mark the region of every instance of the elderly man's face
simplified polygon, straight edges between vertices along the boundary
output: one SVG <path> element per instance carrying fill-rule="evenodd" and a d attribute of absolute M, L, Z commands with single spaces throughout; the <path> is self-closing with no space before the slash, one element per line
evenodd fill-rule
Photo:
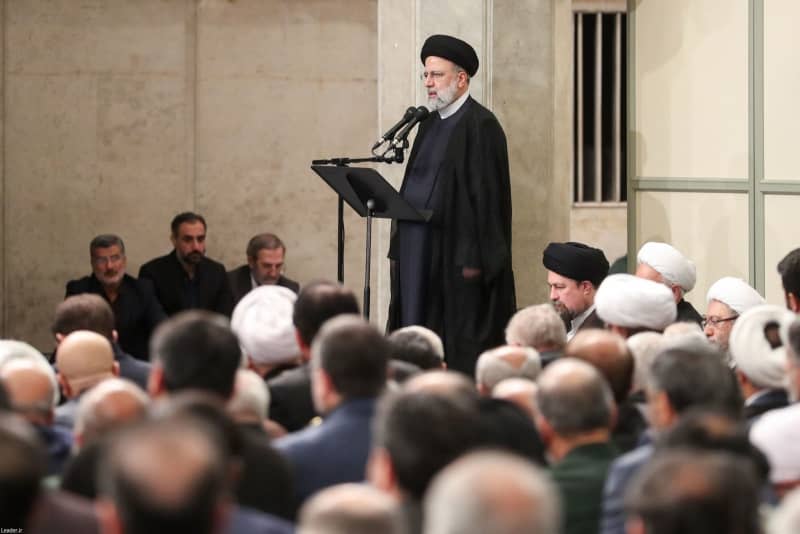
<path fill-rule="evenodd" d="M 706 320 L 704 324 L 704 332 L 708 339 L 724 351 L 728 351 L 729 347 L 729 339 L 731 331 L 735 322 L 732 318 L 737 317 L 737 315 L 728 305 L 716 300 L 712 300 L 708 305 L 706 312 Z"/>
<path fill-rule="evenodd" d="M 467 74 L 463 71 L 459 71 L 454 63 L 446 59 L 435 56 L 428 56 L 425 61 L 425 67 L 423 75 L 423 81 L 426 89 L 429 109 L 436 110 L 442 109 L 464 94 L 467 87 Z"/>
<path fill-rule="evenodd" d="M 550 288 L 550 293 L 549 297 L 559 315 L 566 320 L 571 320 L 581 313 L 585 311 L 592 303 L 585 285 L 589 282 L 581 283 L 548 270 L 547 282 Z"/>
<path fill-rule="evenodd" d="M 284 265 L 284 248 L 278 248 L 276 249 L 262 249 L 258 251 L 256 258 L 248 258 L 248 263 L 253 277 L 258 285 L 271 285 L 277 282 L 282 272 Z"/>
<path fill-rule="evenodd" d="M 206 251 L 205 238 L 206 240 L 206 229 L 203 223 L 199 221 L 181 223 L 178 228 L 177 235 L 173 235 L 171 239 L 179 258 L 184 262 L 190 264 L 198 264 L 205 255 Z"/>
<path fill-rule="evenodd" d="M 91 251 L 91 264 L 94 275 L 103 286 L 115 286 L 119 284 L 125 275 L 126 269 L 126 258 L 119 245 L 112 245 L 109 247 L 98 247 Z"/>

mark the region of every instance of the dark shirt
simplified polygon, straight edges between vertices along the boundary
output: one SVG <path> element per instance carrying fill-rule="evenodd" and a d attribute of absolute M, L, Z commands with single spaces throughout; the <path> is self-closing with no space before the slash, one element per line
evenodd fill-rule
<path fill-rule="evenodd" d="M 702 326 L 702 317 L 692 305 L 692 304 L 682 298 L 677 304 L 677 315 L 676 322 L 694 322 Z"/>
<path fill-rule="evenodd" d="M 564 525 L 562 533 L 567 534 L 594 534 L 598 532 L 602 508 L 603 489 L 606 476 L 611 464 L 617 455 L 617 450 L 609 443 L 594 443 L 576 447 L 551 468 L 551 474 L 561 495 Z"/>
<path fill-rule="evenodd" d="M 116 300 L 111 302 L 99 280 L 93 275 L 68 282 L 66 286 L 66 297 L 86 293 L 96 294 L 104 298 L 110 305 L 114 313 L 115 325 L 118 335 L 118 341 L 124 351 L 139 359 L 148 360 L 148 340 L 154 329 L 166 316 L 155 294 L 153 283 L 149 280 L 138 280 L 126 274 L 123 277 Z"/>
<path fill-rule="evenodd" d="M 139 279 L 150 279 L 154 285 L 156 295 L 166 314 L 170 316 L 187 309 L 203 309 L 219 313 L 230 317 L 233 309 L 233 298 L 225 269 L 222 264 L 205 257 L 195 266 L 194 277 L 190 278 L 178 259 L 174 250 L 169 254 L 154 259 L 141 266 Z"/>
<path fill-rule="evenodd" d="M 227 273 L 231 289 L 233 294 L 234 302 L 237 303 L 248 293 L 253 289 L 250 268 L 245 264 Z M 300 287 L 299 283 L 282 275 L 276 281 L 275 285 L 285 287 L 298 294 Z"/>
<path fill-rule="evenodd" d="M 305 427 L 317 415 L 313 405 L 311 390 L 310 368 L 307 363 L 296 368 L 284 372 L 274 378 L 267 381 L 267 385 L 270 392 L 270 405 L 269 410 L 270 418 L 280 424 L 289 432 L 297 431 Z"/>

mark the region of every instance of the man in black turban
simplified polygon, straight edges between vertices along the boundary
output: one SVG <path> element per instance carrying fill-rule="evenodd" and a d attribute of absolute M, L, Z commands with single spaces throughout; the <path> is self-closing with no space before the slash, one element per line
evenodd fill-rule
<path fill-rule="evenodd" d="M 550 243 L 543 252 L 543 264 L 547 271 L 547 281 L 550 288 L 550 299 L 568 328 L 567 339 L 571 339 L 578 330 L 585 328 L 603 328 L 604 324 L 595 311 L 594 299 L 596 290 L 608 273 L 609 264 L 602 250 L 575 242 Z"/>
<path fill-rule="evenodd" d="M 388 330 L 410 325 L 422 325 L 435 331 L 443 340 L 447 366 L 473 376 L 475 363 L 480 352 L 504 342 L 504 329 L 515 308 L 514 282 L 511 261 L 511 193 L 506 139 L 502 127 L 492 113 L 469 96 L 470 79 L 479 69 L 478 55 L 468 43 L 450 36 L 433 35 L 426 40 L 421 51 L 422 75 L 430 109 L 435 112 L 421 125 L 411 151 L 400 194 L 416 208 L 432 210 L 433 216 L 429 223 L 396 222 L 388 255 L 392 261 L 392 293 L 388 324 Z"/>

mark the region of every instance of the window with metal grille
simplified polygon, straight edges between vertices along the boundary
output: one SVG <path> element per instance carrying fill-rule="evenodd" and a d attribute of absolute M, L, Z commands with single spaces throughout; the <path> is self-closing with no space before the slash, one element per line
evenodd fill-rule
<path fill-rule="evenodd" d="M 626 15 L 623 11 L 607 12 L 575 11 L 574 16 L 574 180 L 574 203 L 579 204 L 620 203 L 626 201 L 626 120 Z"/>

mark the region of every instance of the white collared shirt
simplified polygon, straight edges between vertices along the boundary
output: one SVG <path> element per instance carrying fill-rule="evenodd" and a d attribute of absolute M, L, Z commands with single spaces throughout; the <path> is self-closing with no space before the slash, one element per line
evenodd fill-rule
<path fill-rule="evenodd" d="M 466 90 L 463 95 L 443 108 L 437 111 L 442 119 L 445 119 L 455 114 L 466 101 L 469 96 L 469 90 Z"/>
<path fill-rule="evenodd" d="M 571 328 L 569 332 L 567 332 L 567 341 L 571 340 L 573 336 L 574 337 L 578 330 L 589 315 L 594 311 L 595 307 L 594 302 L 590 307 L 576 317 L 571 321 Z"/>

